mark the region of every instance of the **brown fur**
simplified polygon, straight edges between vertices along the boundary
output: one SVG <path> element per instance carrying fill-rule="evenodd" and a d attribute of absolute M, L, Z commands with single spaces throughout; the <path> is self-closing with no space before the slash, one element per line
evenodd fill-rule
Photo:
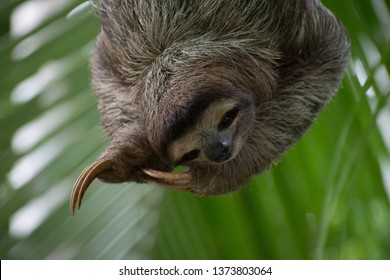
<path fill-rule="evenodd" d="M 247 182 L 251 176 L 265 170 L 302 136 L 337 89 L 348 61 L 350 44 L 346 32 L 340 22 L 317 0 L 257 0 L 247 1 L 225 0 L 101 0 L 99 7 L 102 29 L 91 64 L 93 85 L 99 104 L 103 126 L 111 139 L 111 143 L 100 158 L 112 160 L 112 167 L 98 176 L 106 182 L 144 181 L 143 168 L 170 171 L 174 164 L 163 152 L 172 137 L 169 130 L 180 118 L 185 118 L 187 108 L 201 99 L 216 98 L 213 92 L 224 93 L 239 97 L 244 96 L 252 102 L 255 109 L 255 118 L 248 137 L 238 155 L 229 162 L 218 165 L 187 164 L 195 187 L 191 190 L 201 195 L 218 194 L 233 191 Z"/>

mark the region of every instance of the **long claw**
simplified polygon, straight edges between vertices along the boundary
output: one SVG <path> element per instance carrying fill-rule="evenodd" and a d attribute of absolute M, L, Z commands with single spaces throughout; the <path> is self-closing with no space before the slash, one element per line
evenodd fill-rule
<path fill-rule="evenodd" d="M 166 172 L 150 169 L 143 169 L 144 172 L 151 177 L 158 179 L 169 180 L 176 182 L 183 181 L 191 179 L 191 175 L 188 173 L 187 172 L 179 173 Z"/>
<path fill-rule="evenodd" d="M 144 181 L 151 184 L 168 189 L 177 190 L 188 191 L 192 189 L 193 187 L 193 186 L 192 182 L 188 181 L 178 183 L 163 181 L 164 180 L 159 180 L 152 178 L 145 178 Z"/>
<path fill-rule="evenodd" d="M 150 169 L 142 169 L 147 176 L 144 177 L 144 181 L 161 187 L 169 189 L 186 191 L 191 190 L 194 186 L 191 174 L 187 172 L 179 173 L 166 172 Z"/>
<path fill-rule="evenodd" d="M 70 212 L 73 217 L 76 207 L 80 208 L 83 197 L 86 191 L 94 179 L 100 174 L 107 169 L 111 168 L 111 160 L 98 160 L 83 170 L 83 171 L 78 178 L 73 188 L 70 200 Z"/>

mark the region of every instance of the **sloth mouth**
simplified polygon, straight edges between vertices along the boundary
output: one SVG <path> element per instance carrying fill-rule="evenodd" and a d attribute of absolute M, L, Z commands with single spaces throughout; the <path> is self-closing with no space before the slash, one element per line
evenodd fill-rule
<path fill-rule="evenodd" d="M 213 163 L 220 164 L 222 164 L 230 160 L 231 160 L 232 154 L 232 153 L 231 149 L 227 149 L 223 151 L 217 157 L 212 160 L 210 159 Z"/>
<path fill-rule="evenodd" d="M 233 154 L 233 152 L 230 152 L 225 158 L 220 160 L 221 161 L 212 161 L 211 164 L 216 165 L 222 165 L 227 163 L 235 159 L 236 155 L 237 154 Z"/>
<path fill-rule="evenodd" d="M 195 165 L 203 166 L 205 165 L 216 166 L 225 164 L 235 159 L 235 158 L 237 154 L 233 152 L 230 152 L 217 160 L 209 160 L 211 159 L 206 160 L 193 162 L 186 164 L 183 165 L 188 166 L 197 166 Z"/>

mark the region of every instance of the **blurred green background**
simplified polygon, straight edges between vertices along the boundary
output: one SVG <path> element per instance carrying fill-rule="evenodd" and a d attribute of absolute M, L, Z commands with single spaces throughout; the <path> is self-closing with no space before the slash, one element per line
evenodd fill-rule
<path fill-rule="evenodd" d="M 252 179 L 246 188 L 237 193 L 219 197 L 198 197 L 191 194 L 163 190 L 152 186 L 131 184 L 106 185 L 96 181 L 87 193 L 81 210 L 73 218 L 69 214 L 69 197 L 74 182 L 84 167 L 91 163 L 108 142 L 99 124 L 99 116 L 89 83 L 88 62 L 99 27 L 98 21 L 87 9 L 67 19 L 67 14 L 84 1 L 51 0 L 21 1 L 17 0 L 1 0 L 0 7 L 0 254 L 1 259 L 390 259 L 390 77 L 390 0 L 363 0 L 321 1 L 342 20 L 349 32 L 352 43 L 352 55 L 348 70 L 338 94 L 321 115 L 318 121 L 295 147 L 291 149 L 273 169 Z"/>

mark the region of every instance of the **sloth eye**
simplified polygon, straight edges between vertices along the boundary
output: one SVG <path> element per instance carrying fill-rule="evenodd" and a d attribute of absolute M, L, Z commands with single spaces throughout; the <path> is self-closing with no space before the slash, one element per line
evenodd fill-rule
<path fill-rule="evenodd" d="M 187 162 L 191 161 L 195 159 L 199 156 L 200 152 L 200 151 L 196 149 L 197 150 L 193 150 L 187 153 L 182 157 L 180 162 L 184 163 Z"/>
<path fill-rule="evenodd" d="M 221 120 L 218 126 L 219 131 L 220 130 L 223 130 L 229 128 L 237 116 L 239 112 L 239 108 L 235 107 L 226 113 Z"/>

